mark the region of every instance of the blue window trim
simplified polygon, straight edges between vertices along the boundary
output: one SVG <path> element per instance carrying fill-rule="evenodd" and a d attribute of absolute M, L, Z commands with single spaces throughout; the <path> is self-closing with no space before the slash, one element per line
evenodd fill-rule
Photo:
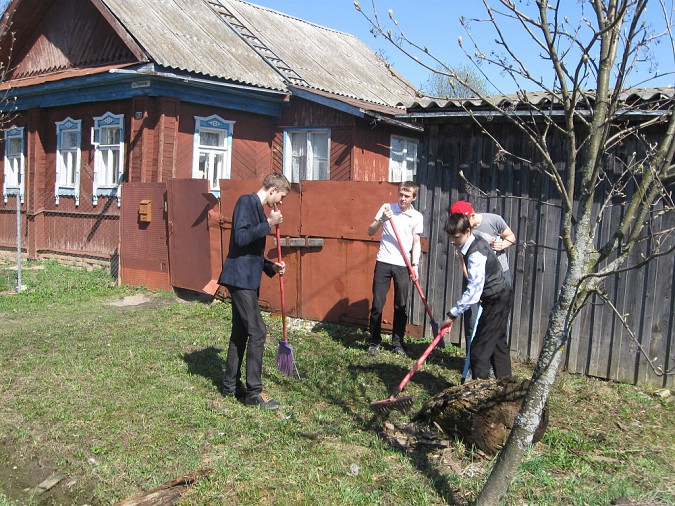
<path fill-rule="evenodd" d="M 216 114 L 206 117 L 195 116 L 195 130 L 193 140 L 193 156 L 192 177 L 196 178 L 199 169 L 200 139 L 200 133 L 202 129 L 219 130 L 224 132 L 226 156 L 225 157 L 225 165 L 223 170 L 222 179 L 230 179 L 231 175 L 232 141 L 235 121 L 225 120 Z M 219 198 L 220 196 L 220 189 L 210 189 L 210 192 Z"/>
<path fill-rule="evenodd" d="M 118 208 L 121 204 L 121 184 L 123 180 L 125 171 L 124 152 L 125 141 L 124 114 L 115 114 L 107 112 L 103 115 L 98 117 L 94 117 L 94 126 L 92 129 L 92 144 L 95 148 L 93 185 L 92 200 L 93 206 L 97 205 L 99 196 L 113 197 L 117 197 Z M 100 186 L 98 180 L 100 176 L 101 163 L 99 146 L 100 142 L 100 131 L 101 127 L 108 127 L 117 125 L 120 129 L 120 148 L 119 157 L 120 163 L 118 180 L 115 186 Z"/>
<path fill-rule="evenodd" d="M 19 195 L 21 203 L 24 203 L 25 189 L 25 142 L 24 127 L 18 127 L 14 125 L 4 130 L 5 151 L 4 152 L 4 164 L 5 172 L 3 175 L 3 199 L 6 204 L 9 195 Z M 19 136 L 21 140 L 21 154 L 19 180 L 19 185 L 17 186 L 8 187 L 7 184 L 6 170 L 8 162 L 7 151 L 9 147 L 8 139 Z"/>
<path fill-rule="evenodd" d="M 58 205 L 60 196 L 74 197 L 75 206 L 79 206 L 80 188 L 81 154 L 82 130 L 81 125 L 83 120 L 75 120 L 68 117 L 65 119 L 56 123 L 57 139 L 57 145 L 55 189 L 55 204 Z M 74 187 L 66 187 L 60 186 L 59 181 L 60 177 L 59 173 L 59 169 L 61 161 L 61 133 L 65 130 L 77 130 L 77 151 Z"/>

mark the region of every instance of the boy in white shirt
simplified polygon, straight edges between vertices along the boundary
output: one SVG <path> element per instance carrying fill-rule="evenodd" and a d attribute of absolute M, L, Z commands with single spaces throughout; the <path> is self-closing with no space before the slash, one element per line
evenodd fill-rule
<path fill-rule="evenodd" d="M 373 236 L 382 226 L 382 234 L 373 279 L 373 299 L 370 314 L 370 345 L 367 352 L 372 356 L 377 355 L 382 341 L 381 334 L 382 312 L 392 279 L 394 283 L 394 316 L 392 336 L 392 352 L 406 356 L 404 346 L 404 337 L 407 321 L 407 300 L 411 277 L 393 229 L 389 220 L 393 220 L 394 225 L 412 265 L 414 278 L 418 279 L 418 268 L 421 252 L 420 236 L 423 232 L 423 215 L 413 208 L 412 204 L 415 200 L 419 189 L 418 185 L 410 180 L 399 184 L 398 202 L 382 205 L 368 229 L 368 235 Z"/>

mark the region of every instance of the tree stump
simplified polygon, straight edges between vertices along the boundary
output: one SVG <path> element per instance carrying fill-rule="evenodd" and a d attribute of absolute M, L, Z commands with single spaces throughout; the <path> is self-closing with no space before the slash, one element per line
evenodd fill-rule
<path fill-rule="evenodd" d="M 506 440 L 513 426 L 514 420 L 520 409 L 529 384 L 529 380 L 520 380 L 512 375 L 504 378 L 472 381 L 447 389 L 428 400 L 414 419 L 427 422 L 434 421 L 446 434 L 458 436 L 467 442 L 474 445 L 488 455 L 492 455 L 499 451 Z M 546 405 L 533 439 L 533 444 L 540 440 L 548 424 L 548 409 Z"/>

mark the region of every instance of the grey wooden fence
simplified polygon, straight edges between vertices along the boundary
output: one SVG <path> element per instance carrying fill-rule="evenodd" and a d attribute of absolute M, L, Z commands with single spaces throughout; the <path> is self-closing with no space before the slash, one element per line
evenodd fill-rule
<path fill-rule="evenodd" d="M 497 159 L 493 142 L 466 118 L 462 120 L 427 120 L 422 161 L 416 177 L 421 188 L 416 207 L 425 215 L 425 234 L 429 242 L 423 270 L 428 300 L 435 313 L 448 310 L 461 294 L 461 266 L 443 230 L 450 203 L 460 199 L 470 200 L 477 211 L 500 213 L 516 234 L 518 246 L 508 249 L 509 260 L 514 277 L 515 300 L 512 318 L 511 339 L 512 354 L 517 357 L 536 359 L 540 351 L 549 316 L 564 276 L 566 261 L 559 237 L 561 221 L 560 201 L 550 180 L 537 169 L 536 165 Z M 630 270 L 607 279 L 604 289 L 620 312 L 626 314 L 637 339 L 632 339 L 608 306 L 594 298 L 578 317 L 565 351 L 565 367 L 572 372 L 631 383 L 671 386 L 675 383 L 673 376 L 654 372 L 646 360 L 648 356 L 660 372 L 674 368 L 673 328 L 675 319 L 674 296 L 675 254 L 654 259 L 641 270 Z M 530 160 L 537 160 L 533 149 L 506 124 L 495 123 L 491 128 L 508 149 Z M 608 237 L 611 229 L 622 216 L 622 206 L 613 206 L 606 211 L 598 225 L 598 244 Z M 630 263 L 635 264 L 654 247 L 653 241 L 647 237 L 632 253 Z M 654 228 L 663 229 L 675 227 L 673 212 L 654 219 Z M 423 321 L 425 309 L 418 303 L 413 312 L 413 320 Z M 554 147 L 555 160 L 563 160 L 562 144 Z M 457 343 L 459 332 L 454 331 L 451 338 Z M 640 148 L 627 146 L 626 153 Z"/>

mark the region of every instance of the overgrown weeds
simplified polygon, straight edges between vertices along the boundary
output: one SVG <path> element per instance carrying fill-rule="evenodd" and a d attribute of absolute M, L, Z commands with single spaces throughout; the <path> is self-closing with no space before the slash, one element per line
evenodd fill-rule
<path fill-rule="evenodd" d="M 0 402 L 4 413 L 0 420 L 0 449 L 7 469 L 0 469 L 0 504 L 81 503 L 110 504 L 192 471 L 213 469 L 182 498 L 182 504 L 464 504 L 476 495 L 492 462 L 459 440 L 448 438 L 445 445 L 427 446 L 413 438 L 406 445 L 392 445 L 385 432 L 406 427 L 408 416 L 393 413 L 387 426 L 369 410 L 369 401 L 385 398 L 412 365 L 413 361 L 384 352 L 372 359 L 365 351 L 366 333 L 361 329 L 299 321 L 289 323 L 289 336 L 302 379 L 288 379 L 275 368 L 275 345 L 281 334 L 281 320 L 266 315 L 270 337 L 265 352 L 263 373 L 266 390 L 283 404 L 278 413 L 252 409 L 219 394 L 231 317 L 229 303 L 182 302 L 170 294 L 116 286 L 103 271 L 88 273 L 48 263 L 42 268 L 25 272 L 25 292 L 0 297 Z M 542 442 L 530 450 L 511 489 L 507 504 L 547 504 L 674 503 L 673 405 L 654 396 L 650 390 L 562 374 L 550 400 L 550 426 Z M 435 352 L 405 391 L 413 395 L 417 408 L 427 397 L 460 380 L 463 351 L 450 347 Z M 54 471 L 65 477 L 53 491 L 37 496 L 33 488 Z M 130 295 L 143 295 L 142 304 L 124 306 L 109 304 Z M 530 375 L 528 367 L 516 365 L 516 372 L 523 377 Z M 427 343 L 415 343 L 412 347 L 422 349 Z"/>

